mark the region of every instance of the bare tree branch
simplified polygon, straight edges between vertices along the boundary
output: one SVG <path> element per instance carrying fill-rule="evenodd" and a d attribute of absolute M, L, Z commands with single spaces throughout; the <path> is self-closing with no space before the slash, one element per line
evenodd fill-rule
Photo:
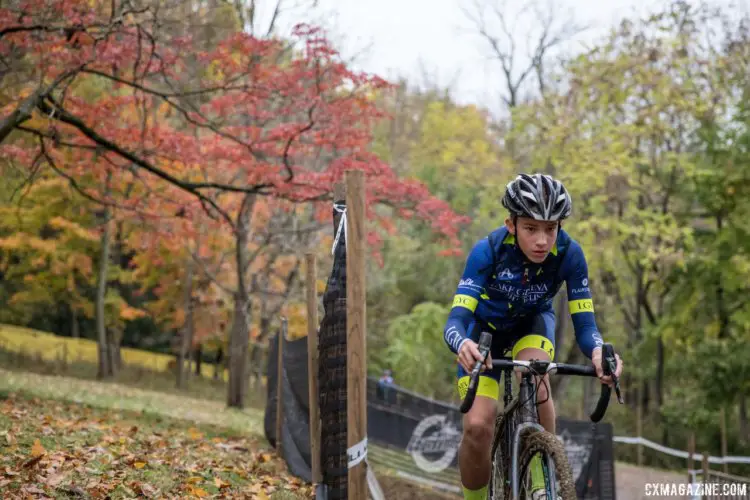
<path fill-rule="evenodd" d="M 283 0 L 277 0 L 268 28 L 266 32 L 266 37 L 269 37 L 273 33 L 277 20 L 279 16 L 282 3 Z"/>
<path fill-rule="evenodd" d="M 56 87 L 66 80 L 73 77 L 80 67 L 60 74 L 47 88 L 40 87 L 20 103 L 14 111 L 0 122 L 0 144 L 11 133 L 14 128 L 31 118 L 34 109 L 38 106 L 40 102 L 54 91 Z"/>
<path fill-rule="evenodd" d="M 227 221 L 231 224 L 231 219 L 228 214 L 211 199 L 198 190 L 209 188 L 248 193 L 257 193 L 263 186 L 257 186 L 250 188 L 244 188 L 216 183 L 193 183 L 183 181 L 158 168 L 136 155 L 127 151 L 100 135 L 88 126 L 84 122 L 61 107 L 50 98 L 53 105 L 41 100 L 37 105 L 41 111 L 48 114 L 55 113 L 58 120 L 73 126 L 94 142 L 126 159 L 162 179 L 181 189 L 194 195 L 203 200 L 209 205 Z"/>
<path fill-rule="evenodd" d="M 508 107 L 513 108 L 520 103 L 520 94 L 527 79 L 534 71 L 537 75 L 541 96 L 546 92 L 545 61 L 553 48 L 569 40 L 587 28 L 574 22 L 571 15 L 556 27 L 554 22 L 561 17 L 554 5 L 554 1 L 550 0 L 546 6 L 542 7 L 539 0 L 524 4 L 510 23 L 508 19 L 508 6 L 514 4 L 506 2 L 492 2 L 491 17 L 486 13 L 489 0 L 474 0 L 473 12 L 463 9 L 464 15 L 474 24 L 476 31 L 487 44 L 494 59 L 498 61 L 505 80 L 506 94 L 502 98 Z M 535 30 L 527 31 L 528 62 L 521 66 L 517 65 L 519 53 L 517 26 L 524 25 L 520 21 L 521 16 L 525 17 L 530 10 L 534 11 L 534 24 L 541 30 L 534 36 Z"/>

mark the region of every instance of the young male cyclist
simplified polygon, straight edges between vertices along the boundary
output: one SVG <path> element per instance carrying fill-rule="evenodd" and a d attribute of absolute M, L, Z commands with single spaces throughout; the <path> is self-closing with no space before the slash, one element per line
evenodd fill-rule
<path fill-rule="evenodd" d="M 523 360 L 536 359 L 553 360 L 555 351 L 555 316 L 552 301 L 562 283 L 566 283 L 570 311 L 579 348 L 592 362 L 602 382 L 612 385 L 611 377 L 602 376 L 602 338 L 597 328 L 589 285 L 587 263 L 580 245 L 561 228 L 561 221 L 571 214 L 571 198 L 562 183 L 550 176 L 541 174 L 521 174 L 508 184 L 501 204 L 510 212 L 504 225 L 476 243 L 468 257 L 444 331 L 444 339 L 458 360 L 458 387 L 461 398 L 465 396 L 471 371 L 476 361 L 481 359 L 477 344 L 482 331 L 492 333 L 492 347 L 480 379 L 475 401 L 463 420 L 463 435 L 459 450 L 459 466 L 465 500 L 486 499 L 491 465 L 491 447 L 499 393 L 499 371 L 491 369 L 491 358 L 511 354 L 513 358 Z M 555 411 L 553 401 L 548 391 L 549 382 L 547 377 L 538 385 L 537 400 L 540 423 L 548 432 L 555 433 Z M 540 461 L 532 464 L 532 498 L 541 500 L 546 496 Z M 618 355 L 616 375 L 621 376 L 622 363 Z"/>

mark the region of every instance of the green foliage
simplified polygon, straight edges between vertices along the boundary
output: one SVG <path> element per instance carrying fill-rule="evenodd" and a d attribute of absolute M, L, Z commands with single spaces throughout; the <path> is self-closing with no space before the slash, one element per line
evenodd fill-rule
<path fill-rule="evenodd" d="M 442 332 L 449 311 L 448 307 L 430 302 L 425 302 L 415 306 L 410 313 L 396 317 L 391 321 L 387 331 L 387 343 L 381 354 L 371 364 L 371 374 L 378 374 L 384 369 L 389 368 L 394 371 L 394 383 L 433 398 L 451 400 L 455 397 L 455 373 L 456 369 L 455 358 L 448 349 L 442 337 Z"/>
<path fill-rule="evenodd" d="M 83 317 L 93 317 L 93 304 L 89 293 L 94 284 L 92 271 L 99 242 L 95 231 L 91 230 L 93 223 L 90 207 L 78 201 L 63 179 L 43 179 L 30 186 L 16 202 L 0 206 L 0 261 L 4 271 L 5 291 L 9 293 L 8 304 L 12 307 L 0 312 L 2 320 L 26 323 L 39 311 L 57 305 L 61 297 L 66 297 L 67 303 Z"/>

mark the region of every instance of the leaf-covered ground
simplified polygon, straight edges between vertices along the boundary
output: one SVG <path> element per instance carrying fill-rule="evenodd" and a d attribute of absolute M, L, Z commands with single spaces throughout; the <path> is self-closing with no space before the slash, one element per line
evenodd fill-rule
<path fill-rule="evenodd" d="M 5 392 L 0 400 L 0 490 L 5 498 L 198 498 L 238 498 L 279 499 L 312 498 L 310 486 L 287 474 L 285 466 L 261 439 L 222 428 L 142 412 L 96 408 L 84 404 L 44 399 L 25 393 Z"/>
<path fill-rule="evenodd" d="M 223 401 L 218 399 L 210 400 L 134 387 L 111 382 L 102 382 L 58 375 L 48 375 L 19 371 L 11 371 L 0 368 L 0 392 L 24 392 L 41 398 L 65 400 L 108 409 L 137 411 L 203 423 L 231 429 L 241 433 L 262 434 L 263 411 L 255 408 L 247 408 L 243 410 L 229 409 Z"/>

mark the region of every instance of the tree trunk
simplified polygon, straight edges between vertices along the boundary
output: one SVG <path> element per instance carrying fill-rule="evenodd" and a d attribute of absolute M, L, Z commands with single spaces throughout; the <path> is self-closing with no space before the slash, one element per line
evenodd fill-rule
<path fill-rule="evenodd" d="M 657 342 L 657 367 L 655 383 L 656 397 L 656 404 L 655 413 L 660 414 L 663 402 L 663 390 L 665 357 L 663 340 L 660 336 Z"/>
<path fill-rule="evenodd" d="M 217 354 L 215 360 L 214 367 L 214 371 L 213 380 L 220 380 L 220 375 L 223 371 L 223 363 L 224 359 L 223 352 L 223 347 L 219 346 L 217 350 Z"/>
<path fill-rule="evenodd" d="M 718 274 L 717 278 L 716 299 L 719 324 L 719 331 L 718 335 L 719 339 L 724 339 L 728 337 L 729 333 L 729 324 L 730 316 L 727 310 L 727 308 L 722 276 Z M 721 236 L 723 225 L 723 219 L 721 214 L 716 215 L 717 233 L 717 238 Z M 718 255 L 717 257 L 719 262 L 726 262 L 727 258 L 726 253 L 723 249 L 723 245 L 720 245 L 718 249 Z"/>
<path fill-rule="evenodd" d="M 108 331 L 110 345 L 109 352 L 112 373 L 115 377 L 122 366 L 121 345 L 124 334 L 124 326 L 119 326 Z M 115 233 L 114 244 L 112 250 L 112 262 L 118 270 L 123 268 L 126 264 L 122 259 L 124 242 L 123 241 L 123 223 L 120 221 L 115 223 Z M 115 289 L 123 300 L 126 297 L 125 288 L 119 278 L 115 278 L 111 286 Z M 130 187 L 126 191 L 126 197 L 130 191 Z"/>
<path fill-rule="evenodd" d="M 200 376 L 202 367 L 202 344 L 198 343 L 194 349 L 195 371 L 195 375 Z"/>
<path fill-rule="evenodd" d="M 105 320 L 105 305 L 107 282 L 107 276 L 110 248 L 110 219 L 111 215 L 109 206 L 105 206 L 103 210 L 103 223 L 104 229 L 102 233 L 101 240 L 100 261 L 97 281 L 96 308 L 96 317 L 98 348 L 98 369 L 97 378 L 100 379 L 111 377 L 112 375 L 108 345 L 108 338 Z M 107 186 L 111 178 L 111 174 L 109 174 L 107 180 Z M 107 194 L 109 190 L 107 187 Z"/>
<path fill-rule="evenodd" d="M 234 318 L 230 336 L 229 357 L 229 374 L 228 397 L 227 403 L 229 407 L 244 408 L 244 403 L 247 390 L 247 359 L 249 340 L 248 326 L 249 322 L 249 299 L 247 292 L 240 292 L 235 295 Z"/>
<path fill-rule="evenodd" d="M 259 340 L 253 343 L 250 354 L 250 358 L 252 366 L 253 383 L 253 387 L 257 389 L 261 387 L 263 368 L 262 364 L 263 358 L 264 346 L 265 344 Z"/>
<path fill-rule="evenodd" d="M 71 306 L 71 336 L 74 338 L 80 338 L 80 326 L 78 321 L 77 312 L 75 308 Z"/>
<path fill-rule="evenodd" d="M 237 275 L 237 288 L 234 295 L 234 306 L 233 321 L 229 344 L 229 378 L 227 402 L 228 407 L 243 408 L 247 391 L 248 375 L 247 371 L 248 361 L 247 357 L 249 341 L 251 301 L 246 279 L 249 258 L 247 252 L 250 215 L 254 199 L 253 195 L 246 195 L 243 200 L 235 229 L 235 251 Z"/>
<path fill-rule="evenodd" d="M 185 312 L 185 320 L 181 337 L 180 348 L 178 352 L 177 369 L 177 377 L 176 386 L 181 389 L 186 387 L 188 372 L 187 367 L 185 366 L 193 339 L 194 328 L 193 319 L 193 307 L 192 292 L 194 267 L 195 263 L 192 256 L 188 256 L 186 266 L 186 274 L 183 292 L 183 305 Z"/>
<path fill-rule="evenodd" d="M 122 336 L 122 331 L 120 327 L 114 327 L 107 330 L 108 353 L 110 373 L 112 377 L 116 377 L 122 366 L 120 347 Z"/>
<path fill-rule="evenodd" d="M 262 356 L 262 346 L 265 345 L 265 339 L 270 338 L 270 332 L 271 318 L 264 303 L 261 307 L 261 316 L 259 322 L 259 333 L 257 338 L 252 347 L 250 352 L 252 385 L 257 388 L 260 387 L 260 384 L 263 371 L 261 364 Z"/>
<path fill-rule="evenodd" d="M 748 425 L 747 406 L 746 398 L 745 394 L 739 394 L 739 423 L 740 437 L 743 443 L 746 444 L 750 441 L 750 429 Z"/>

